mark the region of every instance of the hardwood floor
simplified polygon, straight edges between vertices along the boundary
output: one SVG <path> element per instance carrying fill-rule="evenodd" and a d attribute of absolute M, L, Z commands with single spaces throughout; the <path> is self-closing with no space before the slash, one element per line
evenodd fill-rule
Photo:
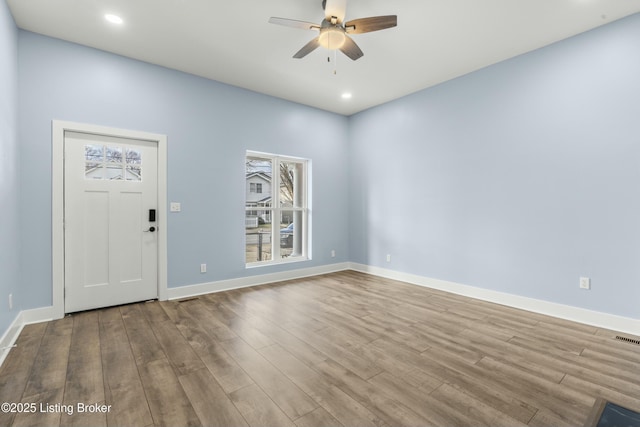
<path fill-rule="evenodd" d="M 640 412 L 640 345 L 614 340 L 614 332 L 350 271 L 287 282 L 208 295 L 179 302 L 151 302 L 80 313 L 56 321 L 26 326 L 0 371 L 0 402 L 22 403 L 34 413 L 0 413 L 0 425 L 179 426 L 436 426 L 583 426 L 596 399 L 601 397 Z M 106 405 L 107 412 L 78 412 L 78 403 Z"/>

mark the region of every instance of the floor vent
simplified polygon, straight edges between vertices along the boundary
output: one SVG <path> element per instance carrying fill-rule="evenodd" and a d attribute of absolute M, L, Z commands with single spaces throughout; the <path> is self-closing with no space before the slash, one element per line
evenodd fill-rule
<path fill-rule="evenodd" d="M 640 340 L 628 338 L 629 337 L 617 336 L 616 335 L 615 339 L 627 342 L 638 345 L 640 345 Z"/>
<path fill-rule="evenodd" d="M 179 303 L 182 303 L 190 301 L 196 300 L 200 299 L 197 297 L 190 297 L 192 298 L 188 298 L 176 301 Z"/>

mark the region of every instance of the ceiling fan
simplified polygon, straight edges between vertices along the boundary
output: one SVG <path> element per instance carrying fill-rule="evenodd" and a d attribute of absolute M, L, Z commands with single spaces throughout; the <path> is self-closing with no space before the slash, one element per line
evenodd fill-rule
<path fill-rule="evenodd" d="M 303 58 L 320 46 L 333 50 L 338 49 L 354 61 L 365 55 L 349 35 L 365 33 L 380 30 L 397 26 L 397 15 L 391 15 L 362 18 L 344 22 L 346 7 L 346 0 L 322 0 L 322 6 L 325 12 L 325 17 L 319 25 L 310 22 L 274 17 L 269 18 L 270 23 L 301 29 L 319 31 L 319 35 L 304 46 L 292 58 Z"/>

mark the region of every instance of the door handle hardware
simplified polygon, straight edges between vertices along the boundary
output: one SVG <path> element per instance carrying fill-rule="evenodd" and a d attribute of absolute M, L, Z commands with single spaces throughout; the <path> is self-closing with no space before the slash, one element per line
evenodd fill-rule
<path fill-rule="evenodd" d="M 143 232 L 150 232 L 152 233 L 156 231 L 156 227 L 152 226 L 147 230 L 143 230 Z"/>

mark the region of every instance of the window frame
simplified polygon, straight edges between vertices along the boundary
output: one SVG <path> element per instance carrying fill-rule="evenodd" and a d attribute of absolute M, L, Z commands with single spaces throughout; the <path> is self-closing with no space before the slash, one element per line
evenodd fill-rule
<path fill-rule="evenodd" d="M 311 260 L 310 238 L 311 222 L 311 211 L 310 207 L 311 195 L 310 175 L 311 163 L 310 159 L 247 150 L 245 154 L 245 164 L 250 157 L 271 162 L 271 201 L 270 206 L 259 206 L 257 210 L 270 212 L 270 218 L 281 218 L 283 212 L 291 212 L 293 216 L 295 212 L 300 212 L 302 231 L 294 231 L 294 239 L 299 239 L 300 253 L 282 257 L 281 252 L 280 231 L 281 225 L 279 220 L 271 223 L 271 259 L 260 261 L 246 261 L 246 231 L 245 235 L 245 267 L 249 268 Z M 301 165 L 302 172 L 296 185 L 302 187 L 298 191 L 303 192 L 297 201 L 298 206 L 284 206 L 281 202 L 281 182 L 280 167 L 281 163 L 293 163 Z M 248 212 L 256 211 L 256 207 L 248 207 L 247 195 L 245 192 L 245 218 Z M 245 177 L 247 172 L 245 165 Z"/>

